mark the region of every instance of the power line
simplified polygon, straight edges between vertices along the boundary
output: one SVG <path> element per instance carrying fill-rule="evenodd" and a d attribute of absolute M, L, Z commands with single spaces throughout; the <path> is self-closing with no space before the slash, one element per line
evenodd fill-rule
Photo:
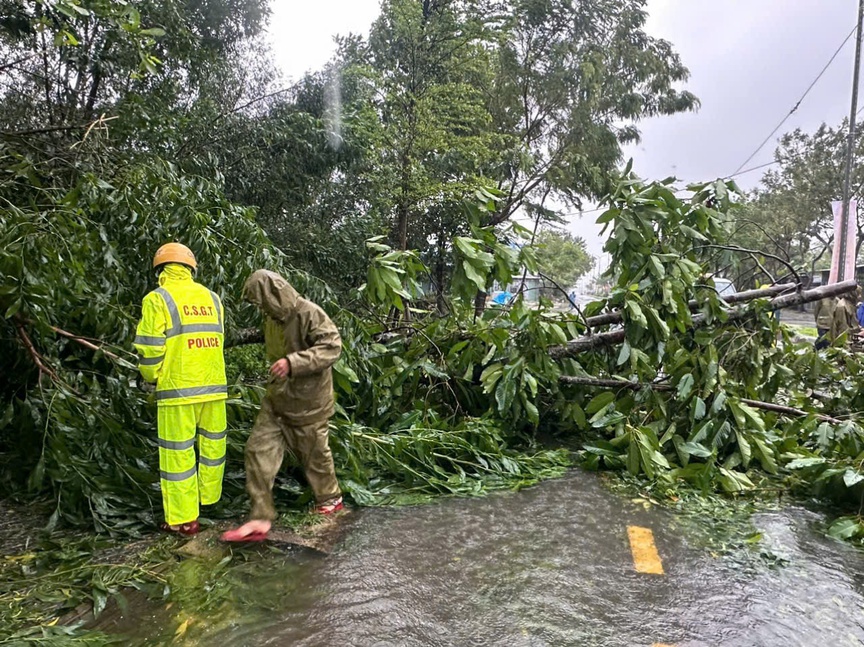
<path fill-rule="evenodd" d="M 562 213 L 557 214 L 564 217 L 575 216 L 579 216 L 596 212 L 600 211 L 604 211 L 609 208 L 604 206 L 605 207 L 600 207 L 594 208 L 587 210 L 583 210 L 572 212 Z"/>
<path fill-rule="evenodd" d="M 766 167 L 774 165 L 779 163 L 779 160 L 775 160 L 760 165 L 748 168 L 749 169 L 740 170 L 734 174 L 730 175 L 727 179 L 731 179 Z"/>
<path fill-rule="evenodd" d="M 730 179 L 758 170 L 781 163 L 781 160 L 776 160 L 775 160 L 739 171 L 732 175 L 726 177 L 726 179 Z M 864 106 L 857 111 L 856 116 L 860 116 L 863 111 L 864 113 Z M 841 129 L 837 132 L 842 132 L 848 129 L 848 124 Z M 789 159 L 794 159 L 802 156 L 794 156 Z"/>
<path fill-rule="evenodd" d="M 834 53 L 821 71 L 794 105 L 788 113 L 746 160 L 742 163 L 730 177 L 738 175 L 742 170 L 762 149 L 772 138 L 792 115 L 797 111 L 801 104 L 822 77 L 857 30 L 857 23 Z"/>

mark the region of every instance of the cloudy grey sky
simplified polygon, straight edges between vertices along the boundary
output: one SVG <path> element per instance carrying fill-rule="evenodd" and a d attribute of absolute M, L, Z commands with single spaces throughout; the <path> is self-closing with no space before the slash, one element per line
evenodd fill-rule
<path fill-rule="evenodd" d="M 732 174 L 786 115 L 855 25 L 857 4 L 854 0 L 648 0 L 648 33 L 671 41 L 692 73 L 686 87 L 700 98 L 702 105 L 699 112 L 650 120 L 642 124 L 643 142 L 626 150 L 625 155 L 634 158 L 636 173 L 648 179 L 661 179 L 673 174 L 685 181 L 708 180 Z M 334 52 L 333 35 L 352 32 L 366 34 L 378 12 L 379 0 L 318 0 L 307 4 L 275 0 L 271 36 L 277 60 L 287 78 L 297 78 L 306 70 L 319 68 Z M 779 134 L 797 127 L 813 131 L 820 123 L 838 124 L 848 114 L 854 52 L 853 37 Z M 585 238 L 593 254 L 599 254 L 603 245 L 593 221 L 597 214 L 573 217 L 569 228 Z M 770 142 L 746 166 L 752 167 L 772 160 L 775 142 Z M 758 183 L 761 171 L 738 177 L 739 184 L 747 190 Z"/>

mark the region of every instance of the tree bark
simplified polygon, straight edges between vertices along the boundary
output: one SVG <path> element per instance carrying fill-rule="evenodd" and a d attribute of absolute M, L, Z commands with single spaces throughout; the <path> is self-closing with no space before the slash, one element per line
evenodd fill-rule
<path fill-rule="evenodd" d="M 262 329 L 258 328 L 247 328 L 236 330 L 225 342 L 225 347 L 227 348 L 237 346 L 246 345 L 264 342 L 264 337 Z"/>
<path fill-rule="evenodd" d="M 768 297 L 775 297 L 785 292 L 795 290 L 798 286 L 794 283 L 787 283 L 766 288 L 741 292 L 722 298 L 726 303 L 731 304 L 746 302 L 759 298 Z M 615 311 L 587 318 L 586 322 L 589 327 L 597 327 L 605 325 L 618 324 L 623 321 L 622 315 L 620 311 Z M 699 302 L 695 300 L 691 300 L 688 304 L 689 308 L 693 310 L 699 307 Z"/>
<path fill-rule="evenodd" d="M 484 291 L 478 291 L 475 296 L 474 305 L 474 315 L 475 319 L 481 317 L 485 310 L 487 293 Z"/>

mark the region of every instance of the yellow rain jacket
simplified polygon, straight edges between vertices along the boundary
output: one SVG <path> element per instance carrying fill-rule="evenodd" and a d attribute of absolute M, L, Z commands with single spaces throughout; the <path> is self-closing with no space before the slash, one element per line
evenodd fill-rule
<path fill-rule="evenodd" d="M 155 382 L 158 406 L 182 405 L 227 399 L 227 384 L 223 352 L 224 326 L 222 305 L 217 295 L 193 280 L 191 270 L 179 264 L 168 264 L 158 278 L 160 287 L 146 295 L 142 303 L 142 318 L 138 326 L 134 345 L 139 354 L 139 369 L 143 378 L 149 382 Z"/>

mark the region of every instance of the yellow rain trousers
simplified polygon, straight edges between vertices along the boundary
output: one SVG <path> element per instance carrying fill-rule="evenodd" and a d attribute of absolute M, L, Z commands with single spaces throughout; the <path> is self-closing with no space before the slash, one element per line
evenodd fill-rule
<path fill-rule="evenodd" d="M 221 498 L 227 439 L 225 403 L 228 394 L 223 352 L 224 324 L 222 305 L 217 295 L 193 280 L 190 269 L 178 264 L 168 264 L 160 275 L 158 288 L 147 295 L 142 302 L 142 314 L 134 344 L 139 354 L 139 370 L 146 381 L 156 383 L 160 478 L 165 520 L 171 526 L 195 521 L 199 515 L 199 504 L 213 504 Z"/>

